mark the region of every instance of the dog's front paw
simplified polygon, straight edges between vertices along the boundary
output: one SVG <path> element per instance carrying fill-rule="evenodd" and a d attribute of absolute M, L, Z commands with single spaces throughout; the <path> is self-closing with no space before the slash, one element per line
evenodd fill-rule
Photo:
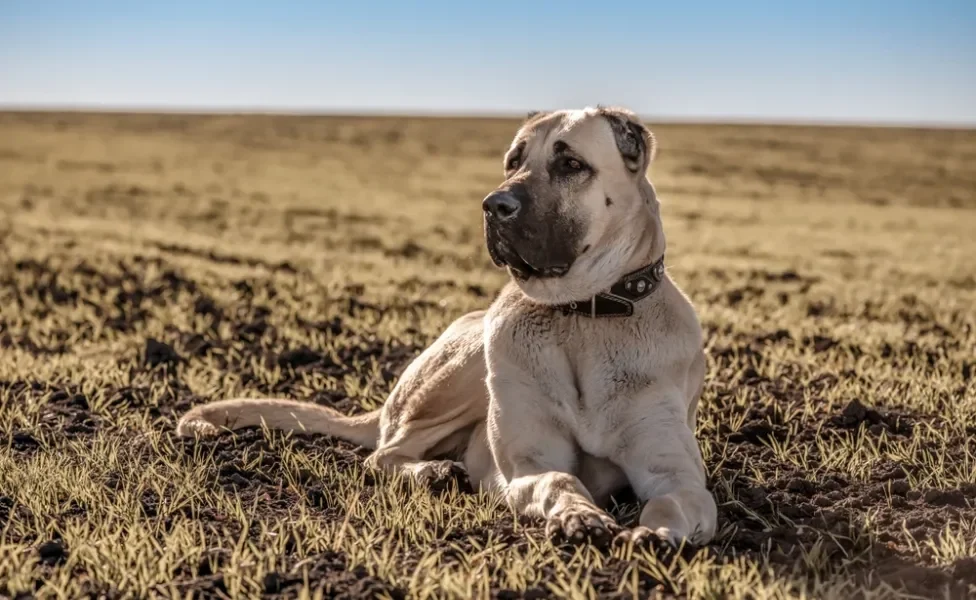
<path fill-rule="evenodd" d="M 613 547 L 632 545 L 635 547 L 651 547 L 659 540 L 652 530 L 642 526 L 638 526 L 631 529 L 625 529 L 619 532 L 614 538 L 613 543 Z"/>
<path fill-rule="evenodd" d="M 609 543 L 616 533 L 620 531 L 620 527 L 609 514 L 593 507 L 584 505 L 565 508 L 559 511 L 550 517 L 546 524 L 546 533 L 552 540 L 569 542 L 574 544 L 591 543 L 597 546 L 603 546 Z"/>
<path fill-rule="evenodd" d="M 691 525 L 688 517 L 676 499 L 670 495 L 649 499 L 643 509 L 639 520 L 640 526 L 628 532 L 619 541 L 624 543 L 631 542 L 640 545 L 646 546 L 655 545 L 656 541 L 664 542 L 673 547 L 695 545 L 701 533 L 700 527 Z"/>
<path fill-rule="evenodd" d="M 469 493 L 473 490 L 468 474 L 463 464 L 447 460 L 429 461 L 419 464 L 412 472 L 413 477 L 416 482 L 435 492 L 443 492 L 455 487 L 459 491 Z"/>
<path fill-rule="evenodd" d="M 619 532 L 615 537 L 613 541 L 613 547 L 623 547 L 631 544 L 634 548 L 651 549 L 663 549 L 677 544 L 671 535 L 669 531 L 664 530 L 656 531 L 644 526 L 638 526 L 631 529 L 626 529 Z"/>

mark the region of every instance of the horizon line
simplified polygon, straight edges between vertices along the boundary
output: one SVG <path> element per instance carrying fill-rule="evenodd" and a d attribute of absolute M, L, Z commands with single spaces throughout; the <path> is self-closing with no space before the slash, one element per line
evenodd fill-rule
<path fill-rule="evenodd" d="M 483 109 L 447 109 L 363 108 L 337 107 L 318 109 L 306 107 L 229 105 L 220 107 L 204 105 L 128 105 L 81 103 L 8 103 L 0 101 L 0 113 L 63 113 L 86 114 L 216 116 L 346 117 L 351 118 L 491 119 L 510 120 L 525 119 L 530 110 L 514 111 Z M 642 120 L 667 125 L 708 125 L 806 127 L 834 127 L 957 130 L 967 131 L 976 130 L 976 121 L 945 121 L 929 120 L 901 121 L 803 118 L 787 119 L 732 115 L 688 117 L 637 114 Z M 531 111 L 559 109 L 532 109 Z"/>

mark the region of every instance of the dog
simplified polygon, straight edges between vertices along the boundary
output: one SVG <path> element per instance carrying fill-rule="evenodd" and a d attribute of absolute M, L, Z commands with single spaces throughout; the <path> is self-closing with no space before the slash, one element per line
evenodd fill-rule
<path fill-rule="evenodd" d="M 673 544 L 705 545 L 715 534 L 717 511 L 693 430 L 706 367 L 701 326 L 690 300 L 668 276 L 664 263 L 666 244 L 656 191 L 647 174 L 657 148 L 654 135 L 631 110 L 612 106 L 533 113 L 520 126 L 504 158 L 504 182 L 482 200 L 486 246 L 494 264 L 507 270 L 511 278 L 488 308 L 461 316 L 405 369 L 382 409 L 351 417 L 324 406 L 284 399 L 230 399 L 194 407 L 181 418 L 176 431 L 182 436 L 212 435 L 223 429 L 257 426 L 335 436 L 375 450 L 366 461 L 371 468 L 394 470 L 423 482 L 465 473 L 480 490 L 501 494 L 515 512 L 545 520 L 547 534 L 580 543 L 663 541 Z M 605 509 L 613 493 L 628 486 L 643 502 L 638 527 L 620 527 Z"/>

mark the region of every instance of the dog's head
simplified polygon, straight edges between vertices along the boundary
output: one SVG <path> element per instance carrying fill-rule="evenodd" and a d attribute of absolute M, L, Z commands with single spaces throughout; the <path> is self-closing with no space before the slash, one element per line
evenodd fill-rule
<path fill-rule="evenodd" d="M 519 130 L 504 158 L 505 182 L 483 200 L 486 243 L 494 264 L 507 267 L 524 294 L 542 303 L 555 304 L 584 299 L 604 290 L 628 272 L 644 265 L 654 252 L 663 252 L 664 242 L 657 199 L 646 173 L 656 147 L 653 135 L 631 111 L 617 108 L 591 108 L 532 114 Z"/>

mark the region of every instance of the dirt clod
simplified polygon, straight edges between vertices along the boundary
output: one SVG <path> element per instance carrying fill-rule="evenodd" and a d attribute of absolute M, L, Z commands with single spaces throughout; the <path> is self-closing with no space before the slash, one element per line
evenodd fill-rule
<path fill-rule="evenodd" d="M 146 341 L 144 353 L 144 362 L 147 366 L 152 367 L 164 364 L 172 365 L 181 362 L 182 358 L 176 350 L 172 346 L 151 338 Z"/>
<path fill-rule="evenodd" d="M 43 543 L 38 547 L 37 552 L 40 559 L 43 563 L 50 565 L 54 565 L 62 563 L 67 560 L 68 551 L 65 545 L 59 541 L 56 540 Z"/>
<path fill-rule="evenodd" d="M 908 493 L 911 488 L 908 482 L 904 480 L 897 480 L 891 482 L 891 488 L 890 486 L 891 493 L 900 496 L 904 496 Z"/>
<path fill-rule="evenodd" d="M 967 499 L 961 490 L 937 490 L 933 489 L 924 493 L 923 500 L 928 504 L 939 506 L 953 506 L 963 508 L 967 507 Z"/>

